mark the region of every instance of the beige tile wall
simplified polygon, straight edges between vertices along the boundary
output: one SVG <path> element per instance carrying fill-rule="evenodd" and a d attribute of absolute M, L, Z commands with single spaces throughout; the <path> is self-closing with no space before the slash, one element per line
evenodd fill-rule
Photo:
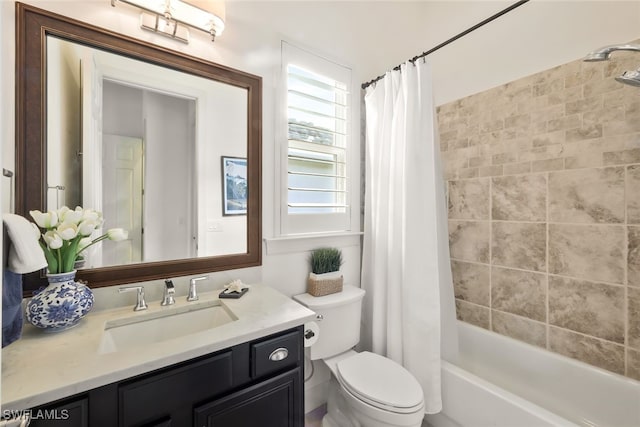
<path fill-rule="evenodd" d="M 632 378 L 640 379 L 640 89 L 620 84 L 613 78 L 626 70 L 633 70 L 640 66 L 640 54 L 620 52 L 609 62 L 587 63 L 578 60 L 439 107 L 438 112 L 442 158 L 448 187 L 450 247 L 458 318 L 465 321 Z"/>

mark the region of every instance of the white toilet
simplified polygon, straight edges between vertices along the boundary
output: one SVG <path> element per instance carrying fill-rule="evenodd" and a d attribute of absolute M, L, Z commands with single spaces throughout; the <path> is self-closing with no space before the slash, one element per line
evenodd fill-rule
<path fill-rule="evenodd" d="M 320 330 L 317 342 L 310 347 L 311 360 L 322 359 L 332 372 L 327 409 L 327 413 L 323 419 L 322 427 L 420 427 L 424 416 L 424 402 L 422 389 L 419 383 L 407 370 L 397 363 L 380 355 L 368 352 L 357 353 L 352 348 L 359 342 L 362 301 L 365 293 L 362 289 L 345 285 L 342 292 L 319 297 L 308 294 L 295 295 L 293 298 L 319 315 L 318 325 Z"/>

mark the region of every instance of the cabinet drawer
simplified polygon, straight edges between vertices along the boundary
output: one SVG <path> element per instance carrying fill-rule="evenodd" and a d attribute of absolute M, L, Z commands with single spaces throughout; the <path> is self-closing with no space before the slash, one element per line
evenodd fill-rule
<path fill-rule="evenodd" d="M 232 388 L 232 351 L 227 351 L 208 358 L 177 367 L 120 385 L 119 389 L 120 425 L 124 427 L 154 422 L 159 426 L 158 421 L 165 421 L 174 415 L 186 409 L 190 410 L 192 403 L 212 398 L 225 392 Z"/>
<path fill-rule="evenodd" d="M 252 377 L 256 378 L 287 368 L 297 365 L 301 358 L 301 335 L 299 330 L 292 332 L 260 342 L 251 344 L 251 354 L 252 358 L 251 371 Z"/>

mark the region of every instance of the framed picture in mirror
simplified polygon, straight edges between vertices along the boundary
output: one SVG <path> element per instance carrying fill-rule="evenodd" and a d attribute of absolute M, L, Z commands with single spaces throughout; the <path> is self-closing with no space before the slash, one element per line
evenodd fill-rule
<path fill-rule="evenodd" d="M 223 212 L 223 216 L 236 215 L 246 215 L 247 211 L 247 197 L 248 193 L 247 178 L 247 158 L 222 156 L 222 176 Z"/>

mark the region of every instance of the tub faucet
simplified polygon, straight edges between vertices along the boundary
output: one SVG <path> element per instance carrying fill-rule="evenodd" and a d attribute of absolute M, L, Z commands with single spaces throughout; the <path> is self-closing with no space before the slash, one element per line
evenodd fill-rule
<path fill-rule="evenodd" d="M 166 279 L 165 282 L 165 287 L 164 291 L 163 300 L 161 304 L 161 306 L 167 306 L 175 304 L 175 297 L 174 299 L 175 291 L 175 287 L 173 283 L 170 279 Z"/>

